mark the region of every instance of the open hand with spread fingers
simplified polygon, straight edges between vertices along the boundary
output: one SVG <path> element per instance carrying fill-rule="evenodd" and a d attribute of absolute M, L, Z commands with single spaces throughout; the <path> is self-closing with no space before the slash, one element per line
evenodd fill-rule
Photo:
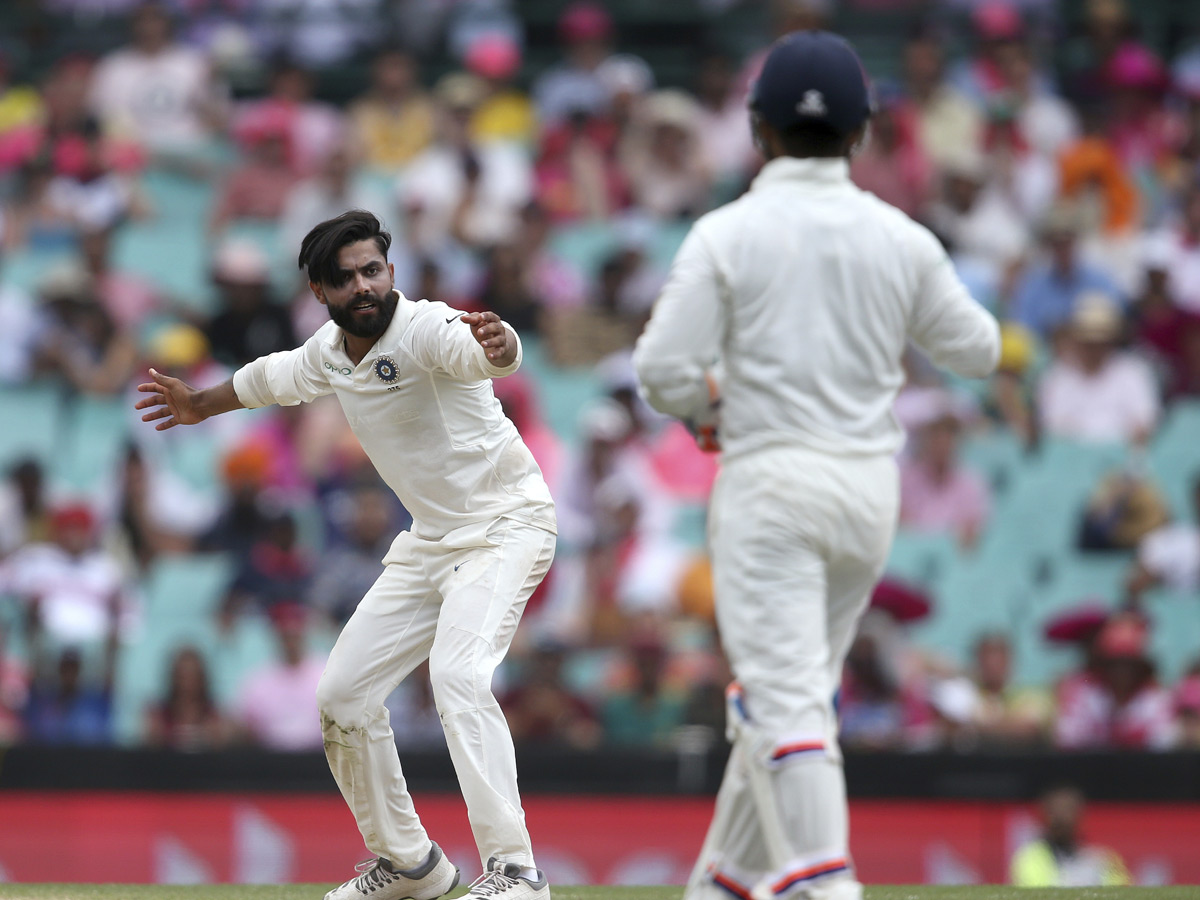
<path fill-rule="evenodd" d="M 161 431 L 180 425 L 196 424 L 212 416 L 242 407 L 230 380 L 214 387 L 198 390 L 177 378 L 161 374 L 154 369 L 149 369 L 153 381 L 137 385 L 137 390 L 146 395 L 135 404 L 136 409 L 149 411 L 142 414 L 142 420 L 148 422 L 157 421 L 155 429 Z"/>
<path fill-rule="evenodd" d="M 499 316 L 492 312 L 485 312 L 464 314 L 460 320 L 471 326 L 473 336 L 484 349 L 488 359 L 494 365 L 501 368 L 509 366 L 515 361 L 517 352 L 517 342 L 512 339 Z"/>

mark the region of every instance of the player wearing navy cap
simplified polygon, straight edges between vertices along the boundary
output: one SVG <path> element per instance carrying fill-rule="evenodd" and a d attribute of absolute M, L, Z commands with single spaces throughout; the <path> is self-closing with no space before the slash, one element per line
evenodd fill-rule
<path fill-rule="evenodd" d="M 687 890 L 687 899 L 862 898 L 848 852 L 848 816 L 833 700 L 846 651 L 891 547 L 898 510 L 898 478 L 894 458 L 904 439 L 891 408 L 904 379 L 901 360 L 909 340 L 959 375 L 981 377 L 993 371 L 999 356 L 999 325 L 969 295 L 933 234 L 850 181 L 848 159 L 864 135 L 871 110 L 866 75 L 850 44 L 832 34 L 802 31 L 774 44 L 751 95 L 750 114 L 755 141 L 767 161 L 745 196 L 699 219 L 685 240 L 635 353 L 635 365 L 648 402 L 720 443 L 723 466 L 711 500 L 710 529 L 718 624 L 737 682 L 730 690 L 729 736 L 734 745 L 710 830 Z"/>

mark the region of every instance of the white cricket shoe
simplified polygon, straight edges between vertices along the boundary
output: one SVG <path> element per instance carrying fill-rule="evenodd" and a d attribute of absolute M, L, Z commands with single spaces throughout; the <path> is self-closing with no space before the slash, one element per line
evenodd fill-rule
<path fill-rule="evenodd" d="M 514 863 L 503 863 L 494 858 L 489 859 L 485 872 L 470 886 L 469 892 L 460 900 L 550 900 L 550 893 L 547 880 L 542 870 L 537 870 L 538 879 L 534 881 L 520 875 L 523 867 Z"/>
<path fill-rule="evenodd" d="M 459 869 L 448 860 L 437 844 L 433 843 L 428 859 L 415 869 L 405 870 L 393 869 L 389 861 L 378 857 L 359 864 L 356 868 L 361 874 L 326 894 L 323 900 L 435 900 L 455 888 L 459 880 Z"/>

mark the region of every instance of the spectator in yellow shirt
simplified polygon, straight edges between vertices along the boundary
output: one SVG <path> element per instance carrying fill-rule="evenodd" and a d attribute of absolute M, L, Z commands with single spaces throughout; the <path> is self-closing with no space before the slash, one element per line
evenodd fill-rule
<path fill-rule="evenodd" d="M 521 51 L 516 42 L 508 35 L 501 33 L 484 34 L 474 41 L 467 50 L 464 60 L 468 71 L 487 82 L 487 95 L 473 115 L 471 127 L 473 137 L 478 141 L 503 140 L 532 145 L 536 135 L 536 118 L 532 102 L 526 94 L 514 86 L 513 79 L 521 67 Z"/>
<path fill-rule="evenodd" d="M 374 62 L 370 87 L 365 95 L 354 103 L 350 110 L 350 119 L 364 151 L 367 166 L 385 170 L 396 170 L 403 167 L 431 143 L 434 133 L 434 115 L 432 101 L 419 85 L 416 61 L 404 51 L 392 49 L 381 52 Z"/>
<path fill-rule="evenodd" d="M 1043 796 L 1041 806 L 1043 825 L 1042 837 L 1023 846 L 1014 854 L 1010 868 L 1010 879 L 1014 885 L 1026 887 L 1093 886 L 1129 885 L 1132 881 L 1120 856 L 1110 848 L 1085 844 L 1080 840 L 1079 827 L 1084 808 L 1084 798 L 1076 788 L 1064 786 L 1052 789 Z"/>

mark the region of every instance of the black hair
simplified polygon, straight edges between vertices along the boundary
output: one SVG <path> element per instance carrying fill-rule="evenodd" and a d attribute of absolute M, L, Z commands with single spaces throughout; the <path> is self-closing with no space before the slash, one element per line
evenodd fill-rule
<path fill-rule="evenodd" d="M 847 152 L 847 137 L 825 123 L 815 122 L 805 122 L 778 132 L 781 144 L 787 155 L 797 157 L 816 157 L 825 158 L 844 157 Z"/>
<path fill-rule="evenodd" d="M 392 241 L 391 235 L 382 229 L 379 219 L 368 210 L 354 209 L 318 224 L 303 239 L 298 257 L 298 267 L 307 272 L 310 281 L 325 285 L 337 285 L 340 280 L 340 268 L 338 264 L 338 253 L 344 246 L 364 240 L 374 240 L 385 260 Z"/>

